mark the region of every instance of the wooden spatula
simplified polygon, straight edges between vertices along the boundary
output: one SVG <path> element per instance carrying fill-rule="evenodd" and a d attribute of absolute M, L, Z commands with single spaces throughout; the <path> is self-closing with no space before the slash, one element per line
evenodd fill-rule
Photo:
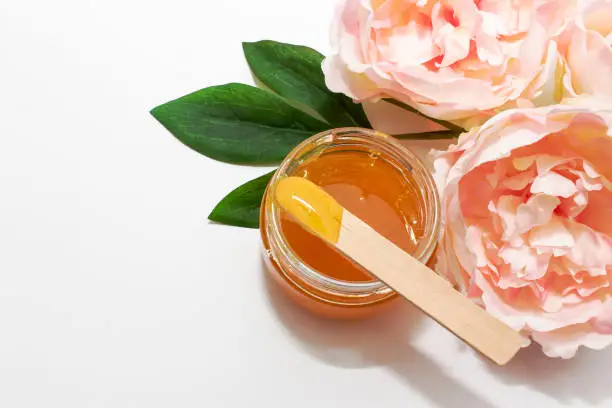
<path fill-rule="evenodd" d="M 524 341 L 521 335 L 491 315 L 458 292 L 444 279 L 377 232 L 343 207 L 325 191 L 310 181 L 300 177 L 287 177 L 278 183 L 274 195 L 276 202 L 310 232 L 324 240 L 348 257 L 360 265 L 472 347 L 499 365 L 504 365 L 518 352 Z"/>

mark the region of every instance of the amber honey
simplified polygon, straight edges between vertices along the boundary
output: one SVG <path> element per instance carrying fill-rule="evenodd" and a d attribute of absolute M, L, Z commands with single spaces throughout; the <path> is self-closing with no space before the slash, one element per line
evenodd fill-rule
<path fill-rule="evenodd" d="M 439 203 L 431 175 L 417 158 L 393 139 L 368 130 L 358 129 L 340 129 L 319 134 L 299 146 L 285 160 L 271 182 L 271 186 L 284 176 L 304 177 L 322 187 L 342 205 L 401 248 L 425 262 L 431 258 L 439 229 Z M 274 204 L 268 191 L 262 206 L 261 231 L 270 272 L 292 298 L 311 310 L 328 316 L 355 317 L 370 314 L 394 298 L 394 292 L 351 261 L 305 230 Z"/>
<path fill-rule="evenodd" d="M 413 252 L 424 233 L 423 206 L 423 199 L 410 175 L 404 174 L 391 163 L 366 148 L 343 148 L 342 146 L 329 149 L 315 159 L 306 161 L 297 168 L 293 175 L 306 178 L 322 187 L 344 207 L 366 222 L 380 233 L 408 252 Z M 373 277 L 347 259 L 318 238 L 306 231 L 283 213 L 282 218 L 282 229 L 289 244 L 296 253 L 304 262 L 324 275 L 340 280 L 357 282 L 364 281 L 375 281 Z"/>

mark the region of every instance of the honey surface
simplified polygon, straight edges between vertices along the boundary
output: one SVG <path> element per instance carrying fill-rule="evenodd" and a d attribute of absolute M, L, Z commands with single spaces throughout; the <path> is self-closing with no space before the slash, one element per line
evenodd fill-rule
<path fill-rule="evenodd" d="M 424 223 L 422 198 L 414 181 L 407 172 L 403 173 L 385 158 L 360 149 L 349 150 L 345 147 L 341 149 L 329 150 L 314 159 L 309 160 L 299 166 L 292 176 L 304 177 L 323 188 L 345 208 L 363 220 L 384 236 L 409 253 L 413 252 L 419 240 L 422 236 Z M 311 234 L 295 222 L 286 214 L 282 214 L 282 228 L 288 242 L 299 257 L 307 264 L 326 276 L 345 281 L 362 282 L 374 280 L 369 274 L 330 247 L 327 243 Z"/>

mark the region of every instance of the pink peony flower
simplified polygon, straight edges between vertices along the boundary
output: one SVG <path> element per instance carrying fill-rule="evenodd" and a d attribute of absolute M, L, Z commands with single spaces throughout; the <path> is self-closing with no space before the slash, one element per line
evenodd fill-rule
<path fill-rule="evenodd" d="M 599 93 L 612 96 L 612 0 L 595 0 L 582 3 L 582 7 L 575 19 L 567 28 L 559 39 L 561 51 L 567 63 L 569 71 L 565 83 L 570 95 Z"/>
<path fill-rule="evenodd" d="M 462 135 L 457 145 L 435 155 L 435 176 L 441 193 L 445 227 L 439 246 L 439 271 L 492 314 L 540 344 L 547 355 L 568 358 L 573 356 L 580 345 L 599 350 L 612 342 L 612 108 L 604 109 L 604 100 L 591 97 L 572 101 L 573 105 L 557 105 L 543 108 L 515 109 L 500 113 L 482 126 Z"/>
<path fill-rule="evenodd" d="M 531 0 L 509 1 L 483 0 L 345 0 L 339 5 L 332 35 L 334 52 L 323 64 L 327 85 L 333 91 L 343 93 L 359 101 L 388 97 L 393 97 L 410 105 L 430 116 L 448 120 L 478 118 L 477 122 L 507 107 L 530 105 L 534 98 L 546 98 L 551 103 L 555 86 L 545 85 L 554 82 L 555 72 L 560 63 L 555 43 L 551 40 L 563 27 L 572 8 L 573 0 Z"/>

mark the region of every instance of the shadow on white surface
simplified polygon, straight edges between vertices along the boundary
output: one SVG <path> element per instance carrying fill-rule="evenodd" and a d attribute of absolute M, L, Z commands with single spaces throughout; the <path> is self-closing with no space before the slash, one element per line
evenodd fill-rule
<path fill-rule="evenodd" d="M 439 406 L 450 407 L 460 401 L 470 408 L 494 408 L 491 404 L 447 375 L 441 367 L 410 345 L 410 336 L 418 332 L 422 316 L 418 310 L 406 302 L 397 302 L 393 309 L 382 315 L 363 320 L 353 321 L 332 320 L 318 317 L 302 309 L 285 296 L 278 284 L 268 277 L 268 273 L 262 272 L 272 309 L 300 348 L 324 363 L 343 368 L 362 368 L 376 366 L 387 367 L 402 382 Z"/>
<path fill-rule="evenodd" d="M 560 403 L 570 407 L 572 402 L 581 401 L 593 406 L 612 406 L 612 349 L 597 351 L 581 348 L 573 359 L 566 360 L 546 357 L 538 345 L 534 344 L 523 350 L 505 367 L 498 367 L 491 364 L 487 365 L 488 369 L 505 382 L 515 385 L 521 384 L 537 390 L 554 398 Z"/>

